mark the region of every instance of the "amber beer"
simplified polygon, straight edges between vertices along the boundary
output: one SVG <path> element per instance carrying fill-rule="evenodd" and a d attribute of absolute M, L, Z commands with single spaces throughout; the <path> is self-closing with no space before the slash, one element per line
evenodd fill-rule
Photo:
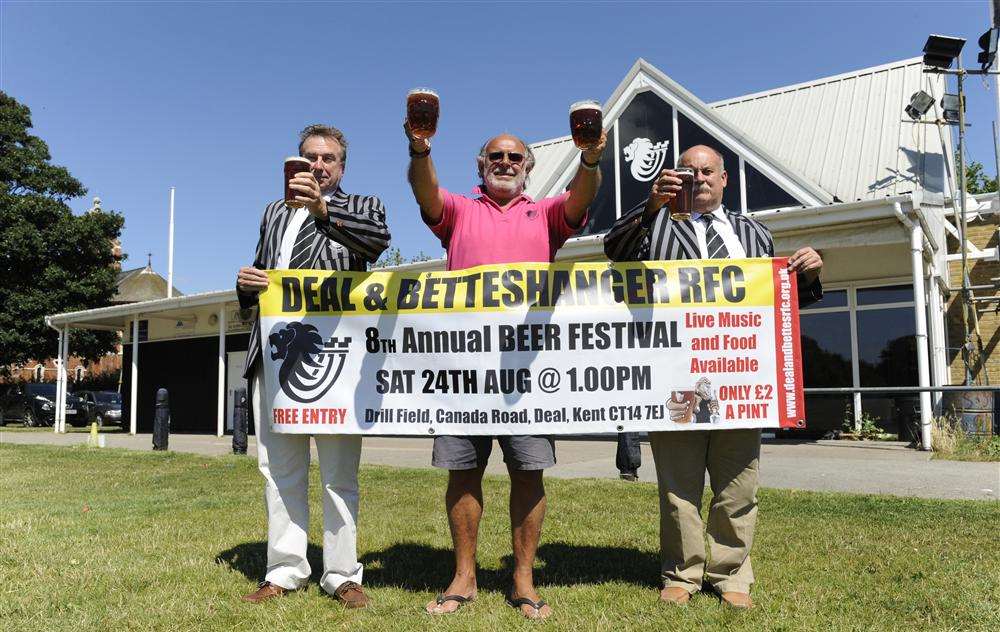
<path fill-rule="evenodd" d="M 413 138 L 427 139 L 435 135 L 439 114 L 439 96 L 435 91 L 428 88 L 417 88 L 409 91 L 407 98 L 407 111 L 406 118 Z"/>
<path fill-rule="evenodd" d="M 670 204 L 670 215 L 672 220 L 689 220 L 692 214 L 694 198 L 693 188 L 694 182 L 694 170 L 687 167 L 677 167 L 674 170 L 676 176 L 682 180 L 682 189 L 672 201 Z"/>
<path fill-rule="evenodd" d="M 577 148 L 584 149 L 591 147 L 600 141 L 603 124 L 601 106 L 597 101 L 588 100 L 575 103 L 570 107 L 570 124 L 573 141 Z"/>
<path fill-rule="evenodd" d="M 285 158 L 284 165 L 284 199 L 286 206 L 297 208 L 305 205 L 294 199 L 299 192 L 290 188 L 290 183 L 297 173 L 311 172 L 311 164 L 307 159 L 296 156 Z"/>
<path fill-rule="evenodd" d="M 684 405 L 683 414 L 678 419 L 670 418 L 676 423 L 690 423 L 693 417 L 696 400 L 694 391 L 672 391 L 670 395 L 670 401 L 676 405 Z"/>

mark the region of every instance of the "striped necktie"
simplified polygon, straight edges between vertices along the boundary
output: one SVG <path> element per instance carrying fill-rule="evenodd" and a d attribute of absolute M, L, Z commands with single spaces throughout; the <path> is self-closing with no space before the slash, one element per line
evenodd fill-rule
<path fill-rule="evenodd" d="M 713 224 L 714 215 L 710 214 L 705 214 L 700 216 L 699 220 L 704 222 L 706 230 L 706 251 L 708 259 L 720 259 L 729 258 L 729 252 L 722 237 L 716 230 Z"/>
<path fill-rule="evenodd" d="M 310 215 L 303 223 L 297 235 L 289 261 L 288 269 L 300 269 L 308 267 L 312 251 L 312 246 L 314 242 L 314 237 L 316 233 L 316 227 L 314 218 Z"/>

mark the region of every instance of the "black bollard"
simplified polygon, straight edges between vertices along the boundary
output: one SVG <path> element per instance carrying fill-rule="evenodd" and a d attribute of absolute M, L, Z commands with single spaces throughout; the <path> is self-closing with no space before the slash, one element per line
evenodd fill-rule
<path fill-rule="evenodd" d="M 247 433 L 248 429 L 247 412 L 247 398 L 246 389 L 241 388 L 234 391 L 234 416 L 232 445 L 234 454 L 246 454 L 247 450 Z"/>
<path fill-rule="evenodd" d="M 168 391 L 164 388 L 157 389 L 155 408 L 152 441 L 153 439 L 153 450 L 168 450 L 170 415 L 168 399 Z"/>

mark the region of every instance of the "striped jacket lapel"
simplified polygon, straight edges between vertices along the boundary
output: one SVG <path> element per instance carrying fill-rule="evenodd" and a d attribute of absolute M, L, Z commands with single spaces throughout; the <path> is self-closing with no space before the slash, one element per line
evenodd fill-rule
<path fill-rule="evenodd" d="M 700 255 L 696 234 L 690 221 L 676 221 L 671 219 L 668 211 L 664 209 L 659 214 L 654 224 L 650 240 L 650 259 L 657 260 L 697 259 Z"/>
<path fill-rule="evenodd" d="M 665 208 L 657 217 L 650 235 L 649 258 L 655 260 L 700 259 L 701 255 L 697 237 L 692 220 L 676 221 L 671 219 Z M 773 257 L 773 241 L 769 230 L 758 222 L 739 212 L 724 208 L 727 217 L 748 258 Z"/>
<path fill-rule="evenodd" d="M 758 222 L 739 212 L 730 210 L 726 207 L 725 213 L 748 258 L 760 258 L 773 256 L 773 240 L 769 230 Z"/>

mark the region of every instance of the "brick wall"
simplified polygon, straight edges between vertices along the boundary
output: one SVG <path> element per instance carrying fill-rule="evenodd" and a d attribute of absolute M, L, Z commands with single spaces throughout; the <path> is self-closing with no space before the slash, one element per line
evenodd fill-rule
<path fill-rule="evenodd" d="M 982 358 L 975 358 L 972 367 L 973 382 L 987 383 L 984 377 L 988 376 L 990 384 L 1000 384 L 1000 352 L 997 348 L 1000 343 L 1000 315 L 995 311 L 1000 303 L 980 304 L 977 310 L 983 347 Z M 963 340 L 959 292 L 953 292 L 947 303 L 947 319 L 950 371 L 952 383 L 961 384 L 964 378 L 965 370 L 959 347 Z M 997 232 L 1000 220 L 995 214 L 968 224 L 968 239 L 980 249 L 997 247 Z M 990 284 L 992 278 L 1000 277 L 1000 265 L 994 260 L 969 260 L 969 273 L 971 286 Z M 955 261 L 950 264 L 950 280 L 952 288 L 961 288 L 961 261 Z M 997 296 L 998 291 L 980 290 L 973 293 L 976 297 Z M 957 252 L 957 240 L 949 238 L 949 252 Z M 985 365 L 986 375 L 981 374 Z"/>

